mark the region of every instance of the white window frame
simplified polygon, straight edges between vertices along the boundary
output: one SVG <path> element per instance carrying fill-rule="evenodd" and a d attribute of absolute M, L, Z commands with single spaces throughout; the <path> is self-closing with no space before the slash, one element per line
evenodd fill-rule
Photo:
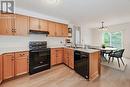
<path fill-rule="evenodd" d="M 123 32 L 121 31 L 114 31 L 117 32 L 121 33 L 121 48 L 123 48 Z M 111 41 L 112 37 L 111 39 L 111 33 L 115 33 L 113 32 L 106 32 L 108 33 L 109 33 L 110 37 L 110 46 L 112 46 L 112 41 L 111 43 L 112 39 Z M 104 34 L 105 32 L 103 32 L 102 35 L 102 43 L 105 44 L 104 41 Z"/>

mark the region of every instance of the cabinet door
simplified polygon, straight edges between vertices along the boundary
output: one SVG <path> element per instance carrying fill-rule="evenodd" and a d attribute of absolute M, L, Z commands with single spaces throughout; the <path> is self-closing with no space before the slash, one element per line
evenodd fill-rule
<path fill-rule="evenodd" d="M 40 20 L 40 30 L 43 31 L 48 31 L 48 21 L 44 20 Z"/>
<path fill-rule="evenodd" d="M 51 66 L 56 65 L 56 50 L 55 49 L 51 49 Z"/>
<path fill-rule="evenodd" d="M 69 67 L 73 69 L 74 69 L 74 50 L 73 49 L 69 49 Z"/>
<path fill-rule="evenodd" d="M 49 22 L 49 27 L 48 25 L 49 29 L 48 27 L 49 32 L 49 36 L 55 36 L 56 32 L 55 33 L 56 29 L 56 23 L 52 22 Z"/>
<path fill-rule="evenodd" d="M 68 37 L 68 25 L 63 24 L 62 27 L 63 30 L 62 33 L 64 37 Z"/>
<path fill-rule="evenodd" d="M 3 57 L 3 79 L 5 80 L 6 79 L 10 79 L 8 78 L 14 77 L 14 53 L 10 53 L 8 54 L 4 54 Z"/>
<path fill-rule="evenodd" d="M 24 36 L 28 35 L 28 29 L 29 31 L 28 27 L 29 28 L 28 24 L 29 26 L 29 21 L 27 16 L 17 15 L 16 16 L 15 23 L 15 27 L 16 31 L 15 35 L 19 35 Z"/>
<path fill-rule="evenodd" d="M 39 28 L 39 19 L 31 17 L 29 19 L 29 24 L 30 30 L 39 30 L 37 31 L 41 30 Z"/>
<path fill-rule="evenodd" d="M 63 62 L 63 49 L 58 49 L 57 48 L 56 53 L 57 64 L 59 64 Z"/>
<path fill-rule="evenodd" d="M 62 25 L 63 24 L 57 23 L 56 23 L 56 36 L 60 37 L 63 36 L 63 35 L 62 30 L 63 32 Z"/>
<path fill-rule="evenodd" d="M 2 81 L 2 56 L 0 54 L 0 84 Z"/>
<path fill-rule="evenodd" d="M 63 60 L 64 64 L 69 65 L 69 60 L 68 53 L 69 55 L 68 50 L 68 49 L 65 48 L 64 51 L 64 56 Z"/>
<path fill-rule="evenodd" d="M 28 73 L 28 64 L 29 66 L 28 61 L 28 54 L 29 56 L 28 52 L 21 52 L 19 53 L 15 53 L 15 74 L 16 76 Z"/>
<path fill-rule="evenodd" d="M 15 26 L 15 24 L 13 23 L 15 23 L 14 19 L 14 15 L 10 14 L 0 14 L 0 35 L 13 35 L 14 34 L 14 30 L 13 30 Z"/>

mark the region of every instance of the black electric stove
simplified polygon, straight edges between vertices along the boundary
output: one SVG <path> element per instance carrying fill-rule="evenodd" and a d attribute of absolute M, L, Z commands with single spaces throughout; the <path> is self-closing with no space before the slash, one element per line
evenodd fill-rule
<path fill-rule="evenodd" d="M 29 55 L 29 74 L 31 75 L 36 73 L 42 71 L 49 69 L 50 69 L 50 50 L 51 49 L 47 48 L 47 42 L 45 41 L 42 42 L 38 41 L 33 41 L 35 42 L 30 42 L 29 45 L 29 50 L 30 48 Z"/>

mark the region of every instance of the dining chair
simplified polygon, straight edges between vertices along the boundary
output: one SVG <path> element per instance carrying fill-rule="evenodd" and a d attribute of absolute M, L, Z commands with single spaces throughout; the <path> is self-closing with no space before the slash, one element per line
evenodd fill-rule
<path fill-rule="evenodd" d="M 113 51 L 112 50 L 108 51 L 109 50 L 105 51 L 104 55 L 105 54 L 108 55 L 112 53 Z M 112 48 L 113 48 L 113 46 L 107 46 L 105 47 Z"/>
<path fill-rule="evenodd" d="M 109 54 L 109 58 L 108 62 L 109 64 L 112 57 L 112 63 L 115 57 L 116 59 L 117 57 L 118 64 L 120 68 L 120 64 L 119 59 L 122 61 L 123 65 L 125 65 L 122 58 L 123 54 L 125 49 L 121 49 L 116 51 L 115 51 Z"/>

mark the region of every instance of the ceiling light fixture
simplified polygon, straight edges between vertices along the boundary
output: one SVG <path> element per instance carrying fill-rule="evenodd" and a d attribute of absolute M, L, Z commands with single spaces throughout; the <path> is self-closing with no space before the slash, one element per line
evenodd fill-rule
<path fill-rule="evenodd" d="M 107 30 L 108 27 L 104 26 L 104 22 L 103 21 L 101 22 L 102 26 L 98 29 L 101 30 Z"/>
<path fill-rule="evenodd" d="M 58 4 L 59 2 L 59 0 L 45 0 L 48 2 L 46 3 L 53 4 Z"/>

